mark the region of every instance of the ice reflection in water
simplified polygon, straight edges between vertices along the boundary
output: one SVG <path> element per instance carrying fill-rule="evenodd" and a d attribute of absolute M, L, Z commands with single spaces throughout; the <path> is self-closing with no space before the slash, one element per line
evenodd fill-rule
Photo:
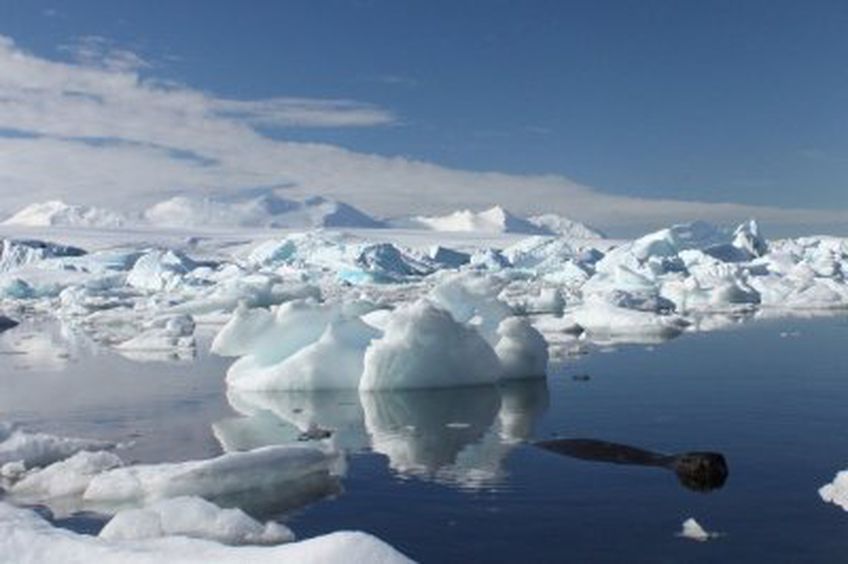
<path fill-rule="evenodd" d="M 244 417 L 221 420 L 213 424 L 213 432 L 225 450 L 234 451 L 296 441 L 303 432 L 317 428 L 331 430 L 330 440 L 336 447 L 350 454 L 371 450 L 387 457 L 389 467 L 400 476 L 417 478 L 465 488 L 473 488 L 494 485 L 504 480 L 503 462 L 514 446 L 532 435 L 535 422 L 547 409 L 549 401 L 548 387 L 544 379 L 526 382 L 514 382 L 499 387 L 487 386 L 456 389 L 421 390 L 374 393 L 338 392 L 281 392 L 267 393 L 230 390 L 227 395 L 232 407 Z"/>

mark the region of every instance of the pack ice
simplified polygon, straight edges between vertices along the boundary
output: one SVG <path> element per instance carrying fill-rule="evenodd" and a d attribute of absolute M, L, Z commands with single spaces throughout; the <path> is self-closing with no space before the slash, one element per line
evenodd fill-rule
<path fill-rule="evenodd" d="M 246 389 L 390 389 L 465 385 L 544 375 L 550 342 L 559 351 L 588 342 L 658 342 L 688 331 L 720 327 L 720 316 L 758 315 L 801 310 L 833 310 L 848 306 L 845 239 L 814 237 L 767 241 L 754 220 L 728 231 L 700 222 L 672 226 L 629 241 L 601 239 L 563 218 L 547 216 L 522 219 L 498 207 L 482 212 L 459 212 L 429 221 L 429 230 L 364 229 L 368 221 L 333 219 L 331 230 L 301 222 L 307 231 L 270 230 L 267 218 L 291 218 L 336 205 L 317 198 L 295 203 L 275 194 L 259 193 L 237 200 L 169 201 L 148 214 L 147 225 L 125 232 L 49 220 L 51 233 L 70 241 L 61 244 L 33 239 L 28 226 L 46 223 L 29 217 L 103 217 L 103 213 L 51 203 L 30 209 L 2 229 L 12 234 L 0 243 L 0 296 L 3 313 L 56 316 L 69 328 L 134 360 L 191 358 L 198 346 L 197 331 L 221 329 L 212 352 L 238 357 L 226 377 L 230 386 Z M 214 218 L 225 220 L 231 210 L 236 223 L 221 231 Z M 152 217 L 172 226 L 167 229 L 152 228 Z M 190 233 L 176 226 L 193 225 Z"/>

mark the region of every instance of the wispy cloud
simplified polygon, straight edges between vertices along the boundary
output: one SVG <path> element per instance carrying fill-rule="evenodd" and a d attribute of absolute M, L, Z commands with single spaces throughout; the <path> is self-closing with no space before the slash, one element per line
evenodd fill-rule
<path fill-rule="evenodd" d="M 111 71 L 124 72 L 136 71 L 151 67 L 150 63 L 133 51 L 119 47 L 112 41 L 102 36 L 89 35 L 76 38 L 72 43 L 60 46 L 60 50 L 69 53 L 76 62 L 82 65 L 95 68 L 100 68 Z"/>
<path fill-rule="evenodd" d="M 373 105 L 347 100 L 325 100 L 281 97 L 255 101 L 244 101 L 213 99 L 211 105 L 219 117 L 239 119 L 256 126 L 285 127 L 365 127 L 395 124 L 397 119 L 391 112 Z"/>
<path fill-rule="evenodd" d="M 166 83 L 140 75 L 154 72 L 141 57 L 114 54 L 116 46 L 96 40 L 94 48 L 78 50 L 74 62 L 57 62 L 24 51 L 0 35 L 0 209 L 8 212 L 31 201 L 60 197 L 72 202 L 91 203 L 125 208 L 146 205 L 174 191 L 217 192 L 238 190 L 258 186 L 285 185 L 296 195 L 323 194 L 343 199 L 377 214 L 435 213 L 458 207 L 482 207 L 498 202 L 519 212 L 558 211 L 602 226 L 659 224 L 684 219 L 731 221 L 749 216 L 785 223 L 802 224 L 844 222 L 848 217 L 844 211 L 789 210 L 767 207 L 631 198 L 603 194 L 558 175 L 531 176 L 463 171 L 413 159 L 359 153 L 332 145 L 285 141 L 262 134 L 266 127 L 363 127 L 394 123 L 394 114 L 381 108 L 353 101 L 281 98 L 247 101 L 227 100 L 183 85 Z"/>

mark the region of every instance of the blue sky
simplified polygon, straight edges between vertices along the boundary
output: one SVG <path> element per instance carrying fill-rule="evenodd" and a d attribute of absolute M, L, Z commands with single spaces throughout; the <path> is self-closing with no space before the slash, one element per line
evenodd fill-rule
<path fill-rule="evenodd" d="M 172 2 L 156 4 L 122 1 L 58 3 L 0 1 L 0 32 L 32 55 L 52 60 L 70 60 L 80 37 L 95 36 L 136 54 L 150 65 L 136 69 L 141 76 L 174 81 L 215 97 L 240 100 L 286 97 L 353 100 L 379 108 L 392 118 L 371 127 L 257 127 L 261 134 L 276 139 L 327 143 L 360 152 L 402 156 L 468 171 L 495 171 L 520 175 L 555 174 L 612 195 L 844 210 L 848 205 L 848 63 L 848 4 L 842 2 L 720 1 L 614 2 L 400 1 Z"/>

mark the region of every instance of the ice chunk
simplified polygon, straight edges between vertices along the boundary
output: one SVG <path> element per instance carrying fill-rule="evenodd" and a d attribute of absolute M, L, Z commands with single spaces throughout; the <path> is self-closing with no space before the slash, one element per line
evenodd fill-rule
<path fill-rule="evenodd" d="M 678 536 L 700 542 L 704 542 L 719 535 L 716 533 L 706 531 L 694 518 L 689 518 L 683 523 L 681 532 L 678 533 Z"/>
<path fill-rule="evenodd" d="M 368 302 L 354 302 L 342 304 L 319 304 L 311 300 L 300 300 L 286 303 L 273 312 L 267 310 L 239 308 L 213 342 L 212 351 L 220 354 L 242 356 L 228 370 L 227 381 L 229 385 L 243 389 L 272 390 L 357 388 L 362 371 L 362 356 L 371 339 L 379 335 L 379 331 L 359 320 L 359 316 L 374 307 Z"/>
<path fill-rule="evenodd" d="M 195 497 L 179 497 L 157 502 L 142 508 L 125 510 L 116 514 L 99 533 L 99 538 L 111 540 L 138 540 L 178 535 L 184 537 L 206 539 L 229 545 L 272 545 L 294 541 L 294 534 L 286 526 L 273 522 L 263 524 L 255 520 L 239 509 L 223 509 L 201 498 Z"/>
<path fill-rule="evenodd" d="M 522 378 L 544 377 L 547 371 L 548 357 L 548 345 L 544 338 L 527 320 L 516 317 L 510 317 L 501 322 L 497 330 L 500 339 L 495 347 L 495 351 L 502 364 L 502 377 L 507 379 Z"/>
<path fill-rule="evenodd" d="M 617 306 L 613 304 L 597 301 L 591 301 L 571 311 L 569 317 L 593 336 L 619 336 L 672 338 L 680 335 L 688 324 L 683 318 L 673 315 L 662 315 L 647 311 L 641 311 Z"/>
<path fill-rule="evenodd" d="M 106 471 L 123 465 L 121 459 L 113 453 L 102 451 L 94 452 L 82 451 L 64 460 L 52 464 L 42 469 L 32 471 L 15 483 L 10 489 L 10 494 L 17 500 L 25 499 L 28 503 L 48 501 L 52 498 L 59 498 L 73 496 L 81 496 L 94 476 Z"/>
<path fill-rule="evenodd" d="M 137 260 L 127 276 L 127 284 L 135 288 L 152 291 L 172 290 L 182 283 L 183 277 L 199 265 L 179 251 L 171 250 L 154 249 L 147 252 Z"/>
<path fill-rule="evenodd" d="M 37 263 L 46 259 L 61 257 L 74 257 L 83 255 L 87 252 L 82 249 L 75 247 L 35 240 L 0 239 L 0 273 L 12 271 L 26 265 Z"/>
<path fill-rule="evenodd" d="M 844 470 L 837 473 L 833 481 L 821 487 L 818 492 L 823 501 L 838 505 L 848 512 L 848 470 Z"/>
<path fill-rule="evenodd" d="M 192 349 L 196 346 L 194 337 L 195 323 L 191 316 L 183 314 L 177 314 L 158 317 L 146 323 L 140 334 L 115 346 L 118 350 L 125 351 L 160 352 L 167 352 Z"/>
<path fill-rule="evenodd" d="M 43 433 L 30 433 L 8 424 L 0 428 L 0 466 L 10 462 L 22 461 L 27 468 L 45 466 L 64 459 L 84 450 L 102 450 L 114 447 L 112 443 L 104 441 L 85 439 L 61 437 Z"/>
<path fill-rule="evenodd" d="M 447 310 L 458 322 L 472 324 L 488 342 L 494 346 L 498 339 L 496 332 L 501 321 L 513 314 L 512 309 L 497 297 L 505 285 L 505 281 L 495 276 L 472 272 L 446 276 L 433 289 L 430 294 L 430 300 Z"/>
<path fill-rule="evenodd" d="M 458 268 L 470 262 L 472 256 L 467 253 L 458 251 L 438 245 L 429 248 L 429 256 L 435 263 L 450 268 Z"/>
<path fill-rule="evenodd" d="M 760 257 L 764 255 L 768 252 L 768 246 L 765 240 L 761 235 L 757 221 L 752 219 L 747 222 L 742 224 L 735 230 L 733 240 L 733 246 L 734 246 L 749 253 L 753 257 Z"/>
<path fill-rule="evenodd" d="M 55 528 L 33 511 L 22 509 L 0 502 L 0 555 L 14 555 L 17 562 L 71 562 L 75 563 L 96 562 L 103 564 L 160 564 L 164 562 L 176 564 L 203 564 L 211 562 L 241 564 L 247 562 L 295 562 L 304 564 L 366 562 L 389 564 L 411 562 L 408 558 L 375 537 L 359 532 L 338 532 L 298 542 L 269 547 L 238 546 L 232 547 L 208 540 L 187 538 L 182 536 L 132 541 L 109 540 L 75 533 L 68 530 Z"/>
<path fill-rule="evenodd" d="M 498 359 L 490 345 L 474 330 L 456 321 L 449 312 L 435 306 L 427 300 L 420 300 L 412 304 L 401 306 L 392 314 L 383 337 L 374 341 L 366 351 L 364 359 L 365 366 L 360 385 L 360 390 L 378 390 L 459 386 L 494 383 L 502 371 Z"/>
<path fill-rule="evenodd" d="M 131 466 L 113 469 L 95 476 L 84 492 L 83 499 L 86 503 L 100 507 L 110 507 L 143 504 L 151 501 L 182 496 L 198 496 L 229 505 L 228 500 L 245 497 L 248 503 L 289 503 L 291 497 L 299 501 L 303 496 L 324 495 L 335 488 L 332 471 L 337 455 L 316 447 L 300 445 L 263 447 L 249 452 L 228 453 L 209 460 Z"/>
<path fill-rule="evenodd" d="M 340 319 L 330 322 L 316 341 L 304 347 L 277 363 L 263 365 L 258 358 L 250 356 L 242 358 L 231 367 L 227 374 L 227 384 L 234 388 L 253 390 L 302 390 L 357 389 L 363 370 L 363 359 L 370 342 L 381 333 L 358 319 Z"/>

